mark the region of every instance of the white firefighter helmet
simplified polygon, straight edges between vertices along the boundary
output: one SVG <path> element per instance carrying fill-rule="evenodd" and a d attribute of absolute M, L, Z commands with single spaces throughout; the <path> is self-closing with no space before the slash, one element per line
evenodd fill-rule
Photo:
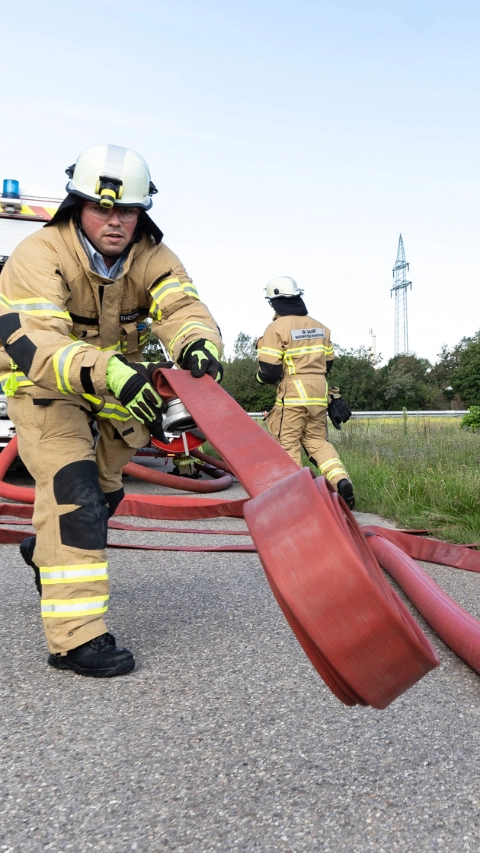
<path fill-rule="evenodd" d="M 97 202 L 107 208 L 117 205 L 141 208 L 148 211 L 153 204 L 151 195 L 158 191 L 151 181 L 148 166 L 142 157 L 130 149 L 108 144 L 97 144 L 88 147 L 80 155 L 75 164 L 66 170 L 69 180 L 66 186 L 67 192 L 84 199 Z"/>
<path fill-rule="evenodd" d="M 266 299 L 273 299 L 279 296 L 291 297 L 300 296 L 305 292 L 298 288 L 296 281 L 292 278 L 288 276 L 282 276 L 271 279 L 266 286 Z"/>

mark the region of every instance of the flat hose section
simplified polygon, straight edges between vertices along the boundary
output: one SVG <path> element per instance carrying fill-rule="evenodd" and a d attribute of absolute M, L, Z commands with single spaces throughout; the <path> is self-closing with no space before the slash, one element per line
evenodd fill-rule
<path fill-rule="evenodd" d="M 221 455 L 251 497 L 244 507 L 244 515 L 272 590 L 300 644 L 330 689 L 347 705 L 360 704 L 383 708 L 440 663 L 435 651 L 397 595 L 386 581 L 378 563 L 346 505 L 329 491 L 323 478 L 315 479 L 309 469 L 300 469 L 282 448 L 219 386 L 209 376 L 198 382 L 185 371 L 158 370 L 155 376 L 159 395 L 166 385 L 183 401 L 197 424 Z"/>
<path fill-rule="evenodd" d="M 195 380 L 188 372 L 159 369 L 154 376 L 158 391 L 181 398 L 204 434 L 224 459 L 219 471 L 235 474 L 250 498 L 231 501 L 214 497 L 127 494 L 116 512 L 120 515 L 133 515 L 145 518 L 179 520 L 228 516 L 244 516 L 273 593 L 303 649 L 331 691 L 346 705 L 370 705 L 381 710 L 440 663 L 435 651 L 384 575 L 380 564 L 393 576 L 441 638 L 472 667 L 480 672 L 480 623 L 454 603 L 411 558 L 424 559 L 475 572 L 480 571 L 480 554 L 474 550 L 379 527 L 360 528 L 343 501 L 321 477 L 315 478 L 309 468 L 299 469 L 287 453 L 208 376 Z M 34 490 L 9 486 L 2 479 L 17 454 L 15 438 L 0 455 L 0 496 L 24 503 L 18 510 L 20 518 L 30 518 Z M 0 530 L 0 541 L 19 542 L 25 532 Z M 0 514 L 11 514 L 7 505 L 0 505 Z"/>

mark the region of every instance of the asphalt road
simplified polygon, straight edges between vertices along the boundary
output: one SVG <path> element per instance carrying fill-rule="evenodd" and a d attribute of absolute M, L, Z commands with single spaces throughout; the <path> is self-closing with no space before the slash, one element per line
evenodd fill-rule
<path fill-rule="evenodd" d="M 117 640 L 134 651 L 138 666 L 130 676 L 109 680 L 88 679 L 49 668 L 35 588 L 15 546 L 1 546 L 1 656 L 0 853 L 112 851 L 184 851 L 190 853 L 225 851 L 300 853 L 368 853 L 374 851 L 477 853 L 480 848 L 479 677 L 453 655 L 418 617 L 420 623 L 438 651 L 443 665 L 385 710 L 344 707 L 327 689 L 304 655 L 274 599 L 256 554 L 197 554 L 110 550 L 112 597 L 108 623 Z M 426 568 L 453 597 L 479 617 L 479 576 L 430 565 Z M 243 520 L 188 521 L 188 526 L 245 529 Z M 160 535 L 112 532 L 111 539 L 154 544 Z M 197 537 L 168 533 L 163 542 L 193 544 Z M 154 487 L 127 479 L 127 491 L 160 491 Z M 242 489 L 236 484 L 227 494 L 239 497 Z"/>

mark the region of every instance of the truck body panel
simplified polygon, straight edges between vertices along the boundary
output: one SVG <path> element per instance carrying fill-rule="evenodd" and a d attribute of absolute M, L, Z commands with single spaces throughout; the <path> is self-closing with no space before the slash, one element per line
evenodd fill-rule
<path fill-rule="evenodd" d="M 60 199 L 41 197 L 31 195 L 7 193 L 0 196 L 0 274 L 8 258 L 19 243 L 28 236 L 50 221 L 61 203 Z M 0 452 L 15 435 L 15 429 L 13 423 L 8 417 L 8 399 L 0 391 Z M 13 182 L 4 181 L 4 194 L 6 185 Z"/>

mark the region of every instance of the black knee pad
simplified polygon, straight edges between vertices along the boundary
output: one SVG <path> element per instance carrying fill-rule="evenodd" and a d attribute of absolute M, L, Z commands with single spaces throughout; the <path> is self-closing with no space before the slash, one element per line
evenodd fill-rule
<path fill-rule="evenodd" d="M 76 504 L 78 508 L 59 517 L 61 542 L 65 545 L 85 550 L 102 550 L 106 547 L 108 520 L 108 505 L 104 494 L 99 485 L 97 464 L 90 459 L 70 463 L 58 471 L 53 480 L 54 494 L 58 505 Z"/>

